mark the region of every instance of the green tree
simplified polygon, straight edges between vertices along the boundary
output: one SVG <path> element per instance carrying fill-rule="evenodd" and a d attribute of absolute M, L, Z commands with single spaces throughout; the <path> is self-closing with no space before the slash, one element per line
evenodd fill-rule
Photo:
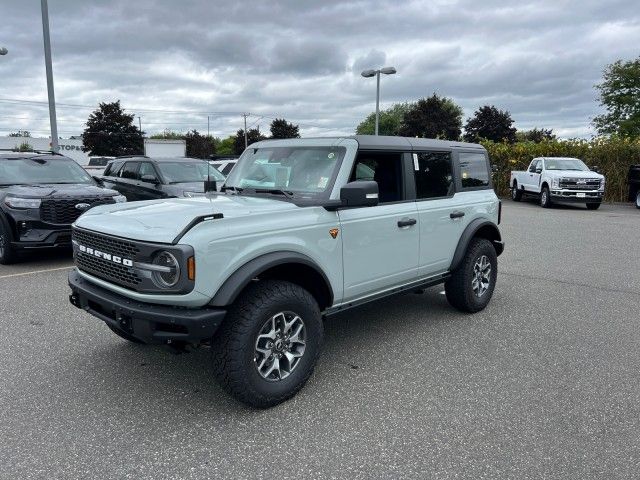
<path fill-rule="evenodd" d="M 404 115 L 416 104 L 406 102 L 404 103 L 398 103 L 393 105 L 387 109 L 380 111 L 379 120 L 379 135 L 399 136 Z M 356 127 L 356 134 L 363 135 L 373 135 L 375 132 L 375 112 L 372 112 Z"/>
<path fill-rule="evenodd" d="M 163 139 L 180 140 L 185 139 L 185 135 L 181 133 L 175 132 L 169 129 L 165 129 L 162 133 L 156 134 L 151 135 L 149 138 L 154 139 Z"/>
<path fill-rule="evenodd" d="M 270 126 L 271 138 L 278 139 L 296 138 L 300 138 L 299 130 L 299 126 L 288 122 L 284 119 L 279 119 L 275 118 L 272 122 Z"/>
<path fill-rule="evenodd" d="M 9 137 L 31 137 L 31 135 L 29 131 L 23 130 L 19 130 L 15 132 L 9 134 Z"/>
<path fill-rule="evenodd" d="M 219 141 L 216 150 L 217 150 L 217 154 L 222 155 L 235 155 L 235 142 L 236 136 L 230 136 Z"/>
<path fill-rule="evenodd" d="M 186 142 L 186 151 L 187 157 L 200 158 L 207 158 L 212 154 L 216 153 L 215 139 L 209 135 L 202 135 L 195 129 L 186 134 L 184 138 Z"/>
<path fill-rule="evenodd" d="M 115 102 L 109 103 L 104 102 L 100 103 L 98 109 L 91 113 L 86 123 L 86 127 L 82 135 L 83 143 L 82 149 L 90 155 L 103 156 L 140 155 L 144 152 L 143 139 L 143 132 L 133 123 L 134 115 L 125 113 L 120 104 L 119 99 Z"/>
<path fill-rule="evenodd" d="M 234 139 L 234 153 L 240 155 L 245 149 L 244 129 L 239 129 Z M 255 128 L 247 130 L 247 145 L 266 139 L 267 137 L 261 134 L 258 128 Z"/>
<path fill-rule="evenodd" d="M 594 118 L 593 123 L 599 133 L 605 135 L 616 134 L 622 136 L 636 137 L 640 136 L 640 57 L 634 60 L 623 62 L 619 60 L 605 68 L 602 82 L 595 86 L 599 93 L 600 104 L 607 112 Z"/>
<path fill-rule="evenodd" d="M 512 127 L 513 121 L 508 111 L 499 110 L 494 106 L 487 105 L 479 108 L 474 114 L 474 116 L 468 119 L 465 125 L 464 141 L 478 143 L 482 138 L 496 142 L 506 141 L 512 143 L 516 141 L 516 128 Z"/>
<path fill-rule="evenodd" d="M 528 141 L 538 143 L 545 141 L 553 141 L 557 139 L 556 135 L 554 134 L 552 129 L 536 128 L 532 128 L 534 129 L 523 131 L 516 131 L 516 140 L 519 142 L 524 142 Z"/>
<path fill-rule="evenodd" d="M 13 151 L 20 152 L 26 152 L 33 151 L 33 147 L 28 142 L 24 141 L 19 145 L 16 145 L 13 150 Z"/>
<path fill-rule="evenodd" d="M 445 97 L 441 97 L 434 93 L 431 97 L 420 99 L 404 114 L 402 124 L 399 130 L 400 136 L 428 138 L 437 138 L 451 140 L 458 140 L 461 132 L 463 110 L 450 99 Z"/>

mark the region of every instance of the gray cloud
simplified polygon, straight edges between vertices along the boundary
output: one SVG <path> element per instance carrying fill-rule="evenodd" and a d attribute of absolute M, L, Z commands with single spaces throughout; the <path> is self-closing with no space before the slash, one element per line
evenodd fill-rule
<path fill-rule="evenodd" d="M 49 3 L 60 133 L 64 135 L 80 133 L 92 106 L 120 98 L 124 106 L 141 117 L 143 129 L 152 133 L 166 128 L 207 130 L 207 111 L 213 133 L 226 136 L 241 127 L 240 112 L 251 112 L 250 122 L 264 130 L 276 115 L 300 123 L 304 135 L 349 133 L 374 106 L 375 82 L 359 77 L 362 69 L 394 65 L 399 74 L 382 79 L 382 106 L 401 101 L 412 101 L 435 92 L 455 99 L 469 116 L 481 105 L 489 103 L 510 111 L 519 128 L 547 127 L 565 136 L 586 136 L 592 133 L 588 123 L 599 111 L 593 87 L 607 63 L 635 57 L 640 39 L 640 17 L 633 0 L 526 1 L 510 4 L 497 0 L 445 0 L 396 2 L 377 0 L 308 2 L 296 0 L 257 2 L 117 0 L 103 3 L 60 0 Z M 46 100 L 39 2 L 5 2 L 2 7 L 3 26 L 0 43 L 9 49 L 9 55 L 0 58 L 0 133 L 26 128 L 41 136 L 48 133 L 47 106 L 6 102 L 1 99 Z"/>

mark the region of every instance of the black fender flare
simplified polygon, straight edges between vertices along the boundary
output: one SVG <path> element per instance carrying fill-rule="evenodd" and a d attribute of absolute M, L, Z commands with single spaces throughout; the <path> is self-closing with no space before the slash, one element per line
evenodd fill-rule
<path fill-rule="evenodd" d="M 504 251 L 504 244 L 502 241 L 500 232 L 496 224 L 488 220 L 478 218 L 470 222 L 463 232 L 460 238 L 453 257 L 449 271 L 453 272 L 460 264 L 465 254 L 472 239 L 477 236 L 490 240 L 494 247 L 498 256 Z"/>
<path fill-rule="evenodd" d="M 333 304 L 334 294 L 329 279 L 321 268 L 309 257 L 303 254 L 292 251 L 282 251 L 264 254 L 251 260 L 240 267 L 232 274 L 227 278 L 209 303 L 209 305 L 221 307 L 230 305 L 235 301 L 238 296 L 251 281 L 262 273 L 276 266 L 288 264 L 299 264 L 313 269 L 323 280 L 329 296 L 328 301 L 329 306 Z"/>

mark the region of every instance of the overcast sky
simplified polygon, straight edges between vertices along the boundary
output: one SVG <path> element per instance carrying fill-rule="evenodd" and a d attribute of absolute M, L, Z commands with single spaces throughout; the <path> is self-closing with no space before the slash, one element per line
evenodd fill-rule
<path fill-rule="evenodd" d="M 353 133 L 358 122 L 375 108 L 375 80 L 360 77 L 361 69 L 395 66 L 399 74 L 382 78 L 381 107 L 438 93 L 453 98 L 464 110 L 466 120 L 480 105 L 491 104 L 511 112 L 517 128 L 550 127 L 562 137 L 591 136 L 590 119 L 600 111 L 593 85 L 599 81 L 603 67 L 617 59 L 630 59 L 640 55 L 640 11 L 637 0 L 519 1 L 470 0 L 390 1 L 369 0 L 349 2 L 289 0 L 264 2 L 199 0 L 163 1 L 135 0 L 100 2 L 49 0 L 54 75 L 60 136 L 80 134 L 91 108 L 100 102 L 120 99 L 127 110 L 141 117 L 143 130 L 152 133 L 168 128 L 181 132 L 194 128 L 206 133 L 208 112 L 213 135 L 227 136 L 243 126 L 240 112 L 250 112 L 249 123 L 267 132 L 272 117 L 283 117 L 300 125 L 303 136 Z M 0 44 L 10 51 L 0 58 L 0 135 L 18 129 L 30 129 L 35 136 L 48 136 L 48 110 L 46 89 L 39 0 L 1 0 Z"/>

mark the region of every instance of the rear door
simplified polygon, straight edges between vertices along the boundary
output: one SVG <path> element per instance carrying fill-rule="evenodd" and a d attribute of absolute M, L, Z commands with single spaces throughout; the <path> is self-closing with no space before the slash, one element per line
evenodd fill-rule
<path fill-rule="evenodd" d="M 453 158 L 452 151 L 426 151 L 413 152 L 413 176 L 415 180 L 416 202 L 419 217 L 420 231 L 419 277 L 426 277 L 445 272 L 449 269 L 454 252 L 465 225 L 465 213 L 464 196 L 456 195 Z"/>
<path fill-rule="evenodd" d="M 140 200 L 136 185 L 139 181 L 139 177 L 138 173 L 140 162 L 138 161 L 127 161 L 124 165 L 120 172 L 118 181 L 119 191 L 126 196 L 128 201 L 133 201 Z"/>
<path fill-rule="evenodd" d="M 364 297 L 397 286 L 417 280 L 419 248 L 419 222 L 417 208 L 413 198 L 408 198 L 406 180 L 406 155 L 402 152 L 374 152 L 360 151 L 351 175 L 351 181 L 364 180 L 374 180 L 378 183 L 380 204 L 374 207 L 351 208 L 339 210 L 340 228 L 343 244 L 344 284 L 344 300 L 348 301 Z"/>

